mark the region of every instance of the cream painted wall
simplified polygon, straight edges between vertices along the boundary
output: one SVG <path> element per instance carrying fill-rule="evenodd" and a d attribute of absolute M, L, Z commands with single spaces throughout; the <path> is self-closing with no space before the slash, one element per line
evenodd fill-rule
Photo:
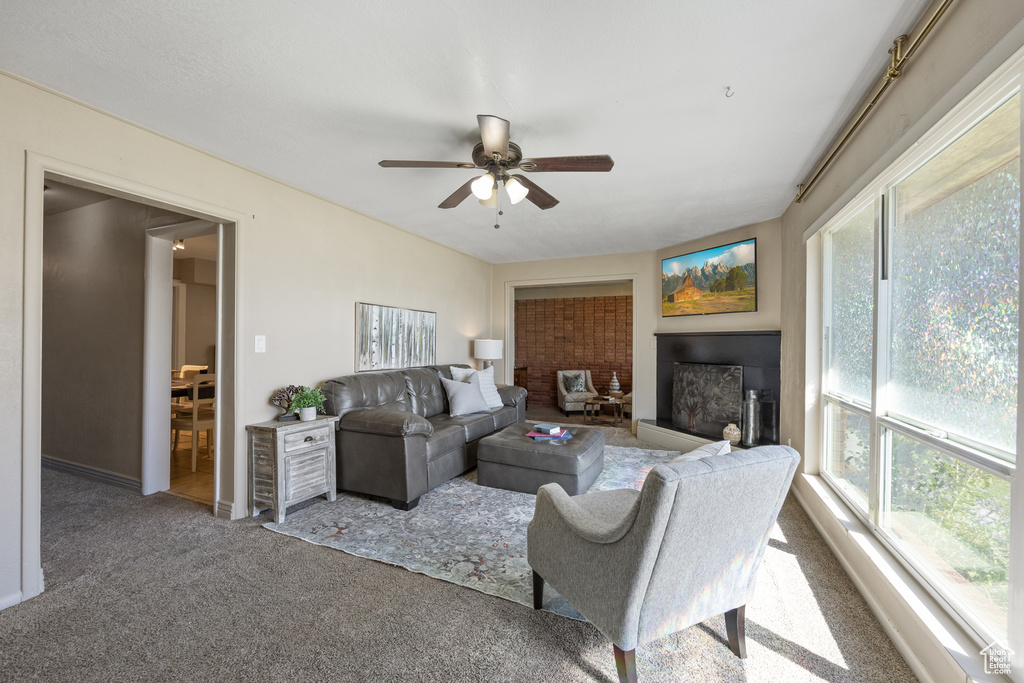
<path fill-rule="evenodd" d="M 238 220 L 237 256 L 238 290 L 225 286 L 225 292 L 237 299 L 241 331 L 238 381 L 245 389 L 235 409 L 236 452 L 224 462 L 226 475 L 244 447 L 243 425 L 272 418 L 276 411 L 267 401 L 274 389 L 291 383 L 314 384 L 353 371 L 355 303 L 361 301 L 435 311 L 438 315 L 437 359 L 444 362 L 471 362 L 471 339 L 490 331 L 491 265 L 412 235 L 102 113 L 8 75 L 0 77 L 0 221 L 0 347 L 0 385 L 0 477 L 0 607 L 19 601 L 23 574 L 39 570 L 21 563 L 38 544 L 29 520 L 22 520 L 23 318 L 26 212 L 42 211 L 41 205 L 26 207 L 26 158 L 28 151 L 216 207 Z M 253 335 L 267 335 L 267 353 L 253 353 Z M 222 487 L 222 498 L 231 500 L 238 487 Z M 31 528 L 23 540 L 23 522 Z"/>
<path fill-rule="evenodd" d="M 215 373 L 216 315 L 216 287 L 199 284 L 185 284 L 185 343 L 184 364 L 197 365 L 205 365 Z"/>
<path fill-rule="evenodd" d="M 498 264 L 493 266 L 493 337 L 505 339 L 507 322 L 510 318 L 506 290 L 510 285 L 543 282 L 547 284 L 561 283 L 565 285 L 583 280 L 603 279 L 615 280 L 628 273 L 636 274 L 637 290 L 634 302 L 635 330 L 634 419 L 654 418 L 656 414 L 655 386 L 656 366 L 655 332 L 758 330 L 780 330 L 781 318 L 780 286 L 781 280 L 781 220 L 776 219 L 728 231 L 654 252 L 641 252 L 617 255 Z M 662 319 L 660 300 L 661 278 L 661 259 L 745 239 L 758 238 L 758 312 Z M 496 362 L 500 376 L 506 364 Z"/>
<path fill-rule="evenodd" d="M 757 238 L 757 312 L 693 316 L 661 317 L 659 308 L 658 332 L 694 332 L 760 330 L 779 330 L 781 325 L 781 291 L 782 269 L 781 219 L 773 219 L 662 249 L 657 252 L 657 275 L 660 289 L 661 263 L 663 259 L 753 238 Z"/>
<path fill-rule="evenodd" d="M 632 282 L 620 282 L 616 283 L 598 283 L 590 285 L 577 285 L 554 287 L 524 287 L 515 289 L 515 300 L 531 300 L 557 298 L 597 297 L 618 296 L 631 296 L 633 292 Z"/>
<path fill-rule="evenodd" d="M 217 274 L 217 263 L 213 260 L 194 258 L 174 258 L 173 269 L 174 278 L 189 284 L 201 284 L 215 286 Z"/>

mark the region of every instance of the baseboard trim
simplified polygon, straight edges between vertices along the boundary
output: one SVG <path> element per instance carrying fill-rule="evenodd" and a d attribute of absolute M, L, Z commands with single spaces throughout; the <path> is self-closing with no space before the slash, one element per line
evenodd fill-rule
<path fill-rule="evenodd" d="M 234 505 L 232 501 L 219 500 L 215 511 L 215 516 L 221 518 L 230 519 L 228 520 L 234 519 L 233 515 L 234 511 Z"/>
<path fill-rule="evenodd" d="M 69 474 L 100 483 L 115 486 L 133 491 L 142 495 L 142 485 L 140 480 L 131 478 L 99 468 L 74 463 L 49 456 L 43 455 L 41 459 L 42 466 L 49 469 Z"/>
<path fill-rule="evenodd" d="M 21 590 L 5 596 L 0 596 L 0 610 L 6 609 L 23 601 Z"/>

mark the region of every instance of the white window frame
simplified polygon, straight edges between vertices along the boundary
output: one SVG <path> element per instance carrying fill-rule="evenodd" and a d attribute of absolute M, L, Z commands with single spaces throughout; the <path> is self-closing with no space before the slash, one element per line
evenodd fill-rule
<path fill-rule="evenodd" d="M 998 640 L 986 625 L 957 609 L 957 600 L 943 586 L 929 577 L 929 570 L 902 550 L 897 540 L 886 531 L 888 477 L 882 475 L 890 470 L 890 433 L 900 433 L 945 455 L 987 472 L 1011 483 L 1011 522 L 1019 520 L 1024 490 L 1015 480 L 1017 455 L 971 441 L 965 437 L 936 432 L 889 409 L 884 390 L 888 380 L 890 333 L 889 316 L 890 307 L 888 274 L 880 272 L 890 251 L 889 234 L 896 215 L 891 198 L 895 187 L 1017 93 L 1024 99 L 1024 56 L 1007 62 L 836 214 L 821 229 L 822 294 L 821 299 L 822 331 L 821 386 L 818 416 L 822 465 L 820 475 L 874 535 L 970 635 L 982 648 Z M 878 202 L 879 216 L 875 231 L 873 278 L 874 289 L 873 312 L 872 389 L 870 406 L 838 393 L 830 393 L 831 253 L 829 235 L 874 202 Z M 828 422 L 829 404 L 870 419 L 870 479 L 867 512 L 846 491 L 843 484 L 827 470 L 824 459 L 828 457 L 831 426 Z M 1008 635 L 1012 640 L 1015 620 L 1024 618 L 1020 605 L 1012 597 L 1021 590 L 1020 563 L 1011 565 Z M 1011 562 L 1024 556 L 1024 533 L 1014 527 L 1010 542 Z M 1024 324 L 1018 332 L 1020 354 L 1024 356 Z M 1024 364 L 1018 363 L 1018 375 L 1024 374 Z M 1023 440 L 1018 426 L 1018 444 Z"/>

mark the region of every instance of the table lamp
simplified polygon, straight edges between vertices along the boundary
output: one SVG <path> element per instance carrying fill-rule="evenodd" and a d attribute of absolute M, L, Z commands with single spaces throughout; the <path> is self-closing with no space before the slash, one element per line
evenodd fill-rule
<path fill-rule="evenodd" d="M 501 359 L 503 350 L 503 341 L 492 339 L 476 339 L 474 342 L 474 357 L 479 360 L 484 360 L 483 367 L 485 369 L 493 365 L 492 360 Z"/>

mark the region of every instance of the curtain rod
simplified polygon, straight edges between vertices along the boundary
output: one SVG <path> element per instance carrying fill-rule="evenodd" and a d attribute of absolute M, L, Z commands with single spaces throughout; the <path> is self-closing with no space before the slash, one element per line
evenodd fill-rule
<path fill-rule="evenodd" d="M 829 167 L 867 118 L 869 114 L 892 83 L 901 76 L 909 60 L 926 39 L 949 7 L 953 4 L 954 0 L 944 0 L 921 30 L 919 34 L 910 44 L 904 53 L 903 47 L 908 38 L 905 34 L 897 37 L 888 52 L 891 56 L 891 61 L 884 74 L 883 82 L 864 108 L 848 127 L 847 131 L 808 179 L 798 186 L 794 203 L 799 203 Z"/>

